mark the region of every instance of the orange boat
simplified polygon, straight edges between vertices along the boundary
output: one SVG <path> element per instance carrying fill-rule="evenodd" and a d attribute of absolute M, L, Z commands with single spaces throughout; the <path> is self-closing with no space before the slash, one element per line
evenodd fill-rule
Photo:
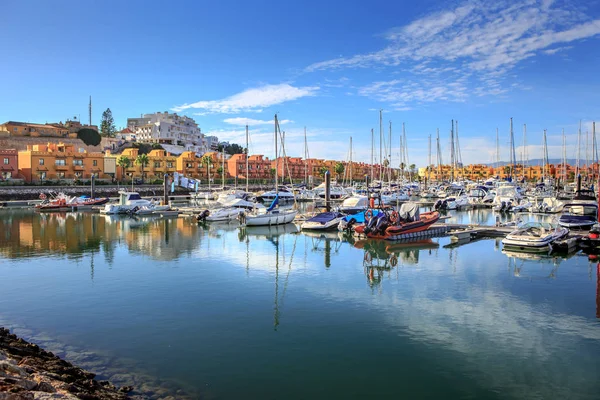
<path fill-rule="evenodd" d="M 398 212 L 394 211 L 388 215 L 384 213 L 371 219 L 366 215 L 367 222 L 363 225 L 355 227 L 355 233 L 364 235 L 368 238 L 377 239 L 386 239 L 391 240 L 396 239 L 399 235 L 420 232 L 425 230 L 438 221 L 440 216 L 438 212 L 434 211 L 423 213 L 412 218 L 408 217 L 401 218 Z"/>

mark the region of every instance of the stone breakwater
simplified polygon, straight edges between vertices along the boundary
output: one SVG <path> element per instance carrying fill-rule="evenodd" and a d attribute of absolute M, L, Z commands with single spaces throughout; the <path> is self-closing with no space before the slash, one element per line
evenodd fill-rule
<path fill-rule="evenodd" d="M 90 195 L 90 186 L 84 186 L 48 187 L 40 186 L 32 186 L 28 187 L 0 187 L 0 202 L 20 200 L 39 200 L 40 193 L 61 192 L 69 196 L 73 196 Z M 144 197 L 158 197 L 162 198 L 163 194 L 163 185 L 145 185 L 134 187 L 134 190 Z M 119 190 L 131 190 L 131 187 L 101 186 L 96 186 L 95 191 L 96 197 L 118 197 Z M 176 188 L 174 195 L 185 195 L 189 194 L 189 190 L 182 188 Z"/>
<path fill-rule="evenodd" d="M 133 387 L 124 387 L 118 389 L 108 381 L 97 381 L 94 374 L 77 367 L 49 352 L 10 333 L 8 329 L 0 328 L 0 400 L 67 399 L 112 400 L 121 400 L 133 398 L 126 394 L 131 391 Z"/>

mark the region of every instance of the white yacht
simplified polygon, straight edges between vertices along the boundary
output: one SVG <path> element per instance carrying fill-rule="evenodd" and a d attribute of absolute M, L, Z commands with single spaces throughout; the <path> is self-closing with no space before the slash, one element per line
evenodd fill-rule
<path fill-rule="evenodd" d="M 294 201 L 294 194 L 286 188 L 280 187 L 277 191 L 275 190 L 265 192 L 259 196 L 265 202 L 269 202 L 273 201 L 278 196 L 280 202 L 287 202 Z"/>
<path fill-rule="evenodd" d="M 119 204 L 106 204 L 104 208 L 100 212 L 104 214 L 121 214 L 126 213 L 137 207 L 138 209 L 145 206 L 153 206 L 156 202 L 144 199 L 136 192 L 119 191 Z"/>
<path fill-rule="evenodd" d="M 205 220 L 209 222 L 220 222 L 236 220 L 240 214 L 246 211 L 265 209 L 264 205 L 247 201 L 242 199 L 234 199 L 222 205 L 224 206 L 214 210 L 210 210 Z"/>

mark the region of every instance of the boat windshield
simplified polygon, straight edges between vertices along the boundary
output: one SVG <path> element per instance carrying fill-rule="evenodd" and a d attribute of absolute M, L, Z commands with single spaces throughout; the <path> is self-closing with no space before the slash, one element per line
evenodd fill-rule
<path fill-rule="evenodd" d="M 128 199 L 131 200 L 140 200 L 142 199 L 140 195 L 136 193 L 134 194 L 130 194 Z"/>
<path fill-rule="evenodd" d="M 521 229 L 536 228 L 543 228 L 547 230 L 551 230 L 556 229 L 557 225 L 547 222 L 528 222 L 521 225 L 520 226 Z"/>
<path fill-rule="evenodd" d="M 516 191 L 514 187 L 498 187 L 496 190 L 496 195 L 502 197 L 507 197 L 516 195 Z"/>

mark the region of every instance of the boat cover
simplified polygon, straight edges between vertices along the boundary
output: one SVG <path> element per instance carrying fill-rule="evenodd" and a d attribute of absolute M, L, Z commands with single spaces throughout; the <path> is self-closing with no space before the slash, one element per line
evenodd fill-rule
<path fill-rule="evenodd" d="M 320 213 L 313 217 L 307 220 L 307 222 L 317 222 L 323 224 L 324 224 L 342 216 L 343 215 L 337 212 L 322 212 L 324 213 Z"/>
<path fill-rule="evenodd" d="M 347 222 L 348 222 L 352 219 L 354 219 L 355 220 L 357 224 L 363 224 L 366 222 L 365 219 L 365 211 L 364 211 L 354 214 L 348 215 L 343 219 Z M 377 216 L 378 215 L 380 211 L 376 209 L 372 209 L 373 215 L 373 216 Z"/>
<path fill-rule="evenodd" d="M 413 202 L 408 202 L 401 205 L 400 212 L 399 211 L 400 218 L 406 222 L 410 222 L 419 220 L 419 207 L 417 203 Z"/>

